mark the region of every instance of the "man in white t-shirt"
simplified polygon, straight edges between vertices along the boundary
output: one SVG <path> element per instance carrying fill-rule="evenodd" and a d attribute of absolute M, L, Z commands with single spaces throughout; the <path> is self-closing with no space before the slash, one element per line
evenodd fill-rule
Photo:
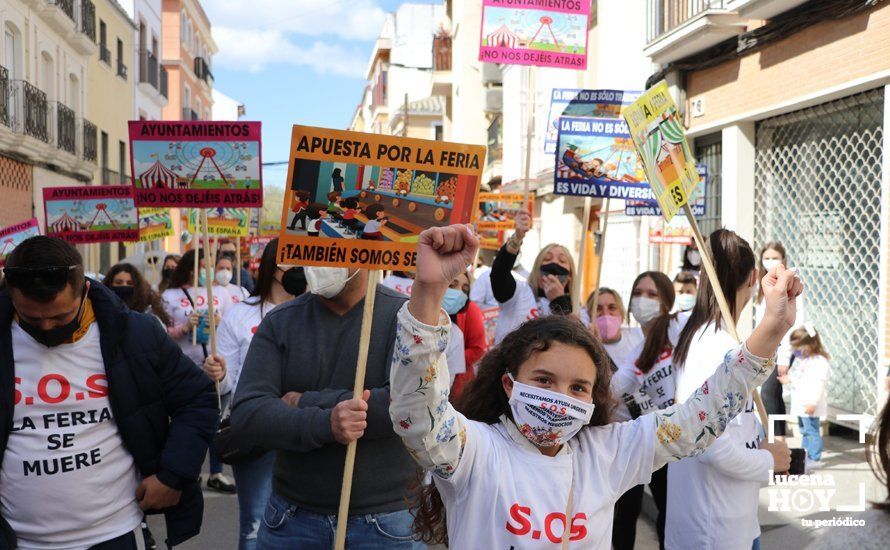
<path fill-rule="evenodd" d="M 163 511 L 167 518 L 168 545 L 178 544 L 199 533 L 202 517 L 202 496 L 197 482 L 206 449 L 217 425 L 216 398 L 211 381 L 184 355 L 153 317 L 131 310 L 105 286 L 84 277 L 81 256 L 73 246 L 60 239 L 37 236 L 22 242 L 8 257 L 4 271 L 4 289 L 0 296 L 0 548 L 78 550 L 100 547 L 104 550 L 129 550 L 137 548 L 135 532 L 147 511 Z"/>

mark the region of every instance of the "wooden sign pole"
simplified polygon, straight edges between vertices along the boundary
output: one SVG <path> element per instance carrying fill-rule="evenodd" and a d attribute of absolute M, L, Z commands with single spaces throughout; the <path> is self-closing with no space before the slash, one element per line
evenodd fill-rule
<path fill-rule="evenodd" d="M 721 313 L 722 319 L 731 335 L 737 342 L 741 341 L 737 331 L 736 323 L 717 277 L 710 254 L 693 213 L 691 206 L 687 203 L 683 208 L 693 232 L 693 236 L 698 247 L 707 276 L 716 297 Z M 752 394 L 767 440 L 770 432 L 768 416 L 758 391 L 755 389 Z"/>
<path fill-rule="evenodd" d="M 599 259 L 597 268 L 596 279 L 596 285 L 594 290 L 593 311 L 593 315 L 591 315 L 591 322 L 595 322 L 596 316 L 596 305 L 598 300 L 601 283 L 600 281 L 602 272 L 608 224 L 611 197 L 607 197 L 604 207 L 605 211 L 604 214 L 600 240 L 600 250 L 598 256 Z"/>
<path fill-rule="evenodd" d="M 201 214 L 203 225 L 203 242 L 205 261 L 206 293 L 207 307 L 207 313 L 210 341 L 211 355 L 216 355 L 217 351 L 216 344 L 216 328 L 214 307 L 213 292 L 212 288 L 214 278 L 213 274 L 214 266 L 211 260 L 210 251 L 208 219 L 206 210 L 202 209 Z M 221 408 L 220 383 L 216 380 L 215 385 L 218 401 L 218 408 Z"/>
<path fill-rule="evenodd" d="M 524 194 L 528 197 L 530 190 L 530 176 L 531 162 L 532 140 L 534 132 L 534 122 L 536 106 L 536 67 L 532 65 L 529 69 L 529 87 L 527 91 L 527 110 L 528 114 L 526 144 L 526 152 L 524 172 Z"/>
<path fill-rule="evenodd" d="M 382 272 L 378 270 L 369 270 L 366 295 L 364 305 L 353 395 L 353 399 L 361 399 L 364 390 L 367 361 L 371 335 L 376 289 Z M 346 534 L 349 511 L 349 506 L 357 446 L 357 440 L 348 443 L 345 463 L 343 480 L 339 505 L 337 526 L 335 540 L 335 550 L 345 550 Z"/>
<path fill-rule="evenodd" d="M 188 213 L 190 219 L 193 211 L 195 217 L 194 228 L 194 234 L 192 237 L 192 245 L 194 253 L 194 262 L 193 271 L 194 275 L 193 288 L 194 300 L 197 300 L 197 289 L 199 285 L 199 275 L 200 269 L 199 254 L 200 248 L 199 243 L 200 219 L 197 210 L 194 209 Z M 192 332 L 192 345 L 197 347 L 197 327 L 193 327 Z M 197 308 L 195 303 L 194 313 L 197 313 Z"/>
<path fill-rule="evenodd" d="M 239 288 L 238 292 L 241 292 L 240 288 L 241 286 L 241 237 L 237 235 L 236 240 L 236 266 L 234 266 L 236 284 Z"/>

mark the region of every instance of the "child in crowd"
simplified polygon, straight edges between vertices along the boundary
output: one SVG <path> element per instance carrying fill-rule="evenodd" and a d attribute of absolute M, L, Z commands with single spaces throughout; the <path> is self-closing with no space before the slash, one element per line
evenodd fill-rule
<path fill-rule="evenodd" d="M 673 284 L 675 292 L 675 300 L 673 306 L 673 311 L 678 312 L 690 311 L 695 306 L 697 291 L 697 279 L 692 273 L 684 271 L 680 271 L 673 280 Z"/>
<path fill-rule="evenodd" d="M 827 387 L 830 376 L 830 356 L 825 349 L 815 328 L 807 322 L 803 327 L 797 329 L 791 333 L 790 342 L 795 357 L 788 376 L 781 380 L 792 384 L 791 401 L 791 414 L 797 416 L 802 438 L 802 447 L 807 451 L 807 470 L 820 466 L 823 444 L 820 432 L 820 418 L 827 415 Z"/>
<path fill-rule="evenodd" d="M 569 316 L 549 315 L 523 323 L 480 361 L 476 379 L 465 389 L 456 409 L 449 402 L 449 376 L 442 352 L 452 324 L 440 306 L 450 282 L 472 262 L 480 242 L 466 225 L 430 228 L 419 236 L 416 277 L 411 298 L 399 313 L 395 350 L 392 361 L 390 414 L 395 432 L 400 435 L 416 461 L 431 473 L 435 484 L 419 487 L 415 529 L 424 543 L 448 543 L 453 548 L 552 548 L 558 544 L 605 550 L 610 546 L 613 504 L 627 489 L 650 480 L 651 473 L 667 463 L 700 453 L 718 438 L 729 421 L 743 410 L 744 401 L 734 396 L 748 394 L 765 379 L 774 364 L 771 359 L 785 331 L 794 323 L 794 301 L 803 288 L 792 272 L 777 266 L 762 282 L 768 298 L 768 322 L 761 323 L 745 343 L 734 348 L 713 364 L 713 376 L 685 402 L 628 422 L 610 424 L 609 362 L 601 345 L 584 324 Z"/>

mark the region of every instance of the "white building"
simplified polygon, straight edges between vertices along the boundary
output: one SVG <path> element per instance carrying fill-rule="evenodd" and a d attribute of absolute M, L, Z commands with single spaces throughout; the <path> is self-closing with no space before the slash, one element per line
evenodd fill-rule
<path fill-rule="evenodd" d="M 586 71 L 546 68 L 531 68 L 515 65 L 503 65 L 503 179 L 505 191 L 521 192 L 524 186 L 527 128 L 529 112 L 528 94 L 531 71 L 535 72 L 535 121 L 531 144 L 530 188 L 536 192 L 535 227 L 525 239 L 521 263 L 529 270 L 539 249 L 549 243 L 558 243 L 570 249 L 578 262 L 584 230 L 583 221 L 584 198 L 553 195 L 555 155 L 544 153 L 544 142 L 549 114 L 551 93 L 554 88 L 573 88 L 641 90 L 648 75 L 653 72 L 650 60 L 644 56 L 645 30 L 639 24 L 645 17 L 645 3 L 616 0 L 597 0 L 592 6 L 588 37 L 588 66 Z M 610 204 L 610 214 L 604 258 L 601 285 L 613 287 L 628 299 L 632 281 L 637 274 L 650 268 L 657 258 L 650 258 L 648 241 L 649 219 L 624 217 L 624 201 L 614 200 Z M 594 211 L 605 207 L 605 200 L 593 199 L 592 207 Z M 586 258 L 589 274 L 593 269 L 595 260 L 589 253 Z"/>
<path fill-rule="evenodd" d="M 161 65 L 162 29 L 161 15 L 162 7 L 162 0 L 117 0 L 136 23 L 137 28 L 134 40 L 135 48 L 132 66 L 137 67 L 134 117 L 143 120 L 161 120 L 163 107 L 167 105 L 168 87 L 167 70 Z"/>
<path fill-rule="evenodd" d="M 212 114 L 212 120 L 217 121 L 236 121 L 246 114 L 246 112 L 244 104 L 222 93 L 218 89 L 214 88 L 212 92 L 213 101 Z"/>
<path fill-rule="evenodd" d="M 22 221 L 33 213 L 42 221 L 44 212 L 35 210 L 34 205 L 42 205 L 42 188 L 49 186 L 81 185 L 90 181 L 96 166 L 97 148 L 96 126 L 87 121 L 87 69 L 89 56 L 97 55 L 95 7 L 90 0 L 57 3 L 14 0 L 1 0 L 0 5 L 0 26 L 4 35 L 0 45 L 0 160 L 2 167 L 0 190 L 4 198 L 0 211 L 0 225 Z"/>

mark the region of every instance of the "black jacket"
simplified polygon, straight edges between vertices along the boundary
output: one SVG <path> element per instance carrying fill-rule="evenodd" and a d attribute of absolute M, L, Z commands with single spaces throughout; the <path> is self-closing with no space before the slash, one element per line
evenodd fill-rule
<path fill-rule="evenodd" d="M 199 533 L 203 515 L 203 498 L 198 480 L 208 446 L 218 426 L 217 400 L 213 384 L 168 336 L 156 319 L 148 315 L 130 311 L 120 299 L 100 283 L 91 280 L 89 295 L 100 332 L 100 344 L 108 382 L 110 406 L 125 447 L 131 454 L 141 477 L 156 475 L 163 483 L 183 491 L 179 504 L 163 511 L 167 521 L 168 545 L 179 544 Z M 11 331 L 13 308 L 8 292 L 0 294 L 0 465 L 7 445 L 13 421 L 14 391 L 14 367 Z M 0 549 L 16 548 L 16 535 L 6 520 L 0 517 Z"/>

